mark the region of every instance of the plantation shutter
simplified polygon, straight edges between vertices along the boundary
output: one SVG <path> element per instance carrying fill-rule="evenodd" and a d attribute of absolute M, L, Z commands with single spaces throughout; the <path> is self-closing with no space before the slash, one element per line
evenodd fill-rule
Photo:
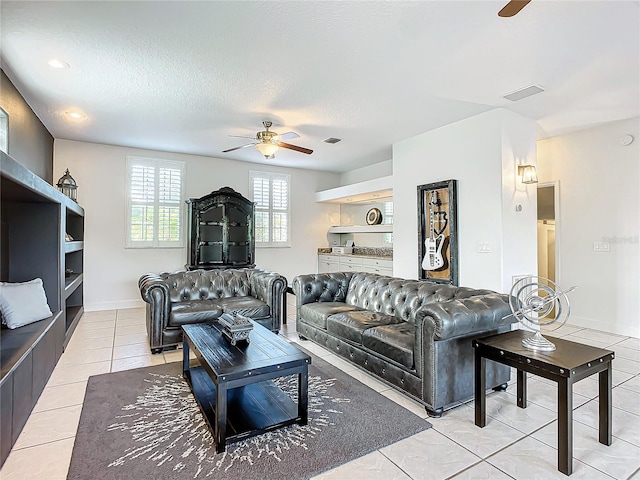
<path fill-rule="evenodd" d="M 289 246 L 290 193 L 290 175 L 251 171 L 250 178 L 251 198 L 255 205 L 255 236 L 257 246 Z"/>
<path fill-rule="evenodd" d="M 130 248 L 135 247 L 155 248 L 168 247 L 183 247 L 183 207 L 182 203 L 185 163 L 135 157 L 127 157 L 128 171 L 128 214 L 126 246 Z"/>

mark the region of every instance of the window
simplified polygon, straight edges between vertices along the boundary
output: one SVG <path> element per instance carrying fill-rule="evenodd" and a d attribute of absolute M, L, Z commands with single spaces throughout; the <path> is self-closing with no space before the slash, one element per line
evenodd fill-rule
<path fill-rule="evenodd" d="M 290 175 L 250 171 L 250 197 L 255 204 L 255 236 L 256 246 L 267 247 L 290 246 Z"/>
<path fill-rule="evenodd" d="M 183 214 L 184 210 L 182 201 L 185 167 L 185 162 L 179 162 L 137 157 L 127 157 L 127 169 L 128 173 L 127 190 L 127 229 L 126 248 L 152 248 L 183 247 Z"/>
<path fill-rule="evenodd" d="M 384 203 L 383 222 L 385 224 L 393 224 L 393 201 L 389 201 Z M 384 238 L 384 243 L 393 245 L 393 233 L 385 233 Z"/>

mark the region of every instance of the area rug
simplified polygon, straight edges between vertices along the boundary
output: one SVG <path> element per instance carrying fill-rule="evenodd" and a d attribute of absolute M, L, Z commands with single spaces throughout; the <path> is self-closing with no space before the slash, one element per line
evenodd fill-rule
<path fill-rule="evenodd" d="M 212 436 L 187 384 L 182 378 L 180 362 L 90 377 L 72 455 L 68 479 L 243 479 L 305 479 L 429 428 L 429 423 L 314 355 L 309 369 L 309 421 L 307 426 L 293 425 L 236 443 L 228 444 L 225 453 L 216 454 Z M 278 379 L 280 388 L 295 399 L 297 395 L 297 380 L 294 376 Z"/>

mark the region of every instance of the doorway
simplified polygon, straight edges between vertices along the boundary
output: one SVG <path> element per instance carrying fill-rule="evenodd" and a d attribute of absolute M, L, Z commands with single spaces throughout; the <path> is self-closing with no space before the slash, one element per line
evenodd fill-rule
<path fill-rule="evenodd" d="M 558 222 L 558 199 L 557 195 L 558 191 L 557 184 L 552 183 L 550 184 L 539 184 L 537 190 L 537 234 L 538 256 L 538 276 L 546 278 L 557 284 L 558 279 L 557 260 L 557 254 L 558 250 L 557 245 L 558 240 L 557 236 Z"/>

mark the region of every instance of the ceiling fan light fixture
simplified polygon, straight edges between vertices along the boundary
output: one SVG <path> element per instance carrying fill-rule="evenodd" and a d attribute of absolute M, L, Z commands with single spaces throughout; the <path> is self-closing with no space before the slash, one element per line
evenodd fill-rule
<path fill-rule="evenodd" d="M 270 142 L 267 143 L 258 143 L 257 142 L 256 147 L 265 158 L 267 158 L 273 155 L 278 149 L 278 145 Z"/>

